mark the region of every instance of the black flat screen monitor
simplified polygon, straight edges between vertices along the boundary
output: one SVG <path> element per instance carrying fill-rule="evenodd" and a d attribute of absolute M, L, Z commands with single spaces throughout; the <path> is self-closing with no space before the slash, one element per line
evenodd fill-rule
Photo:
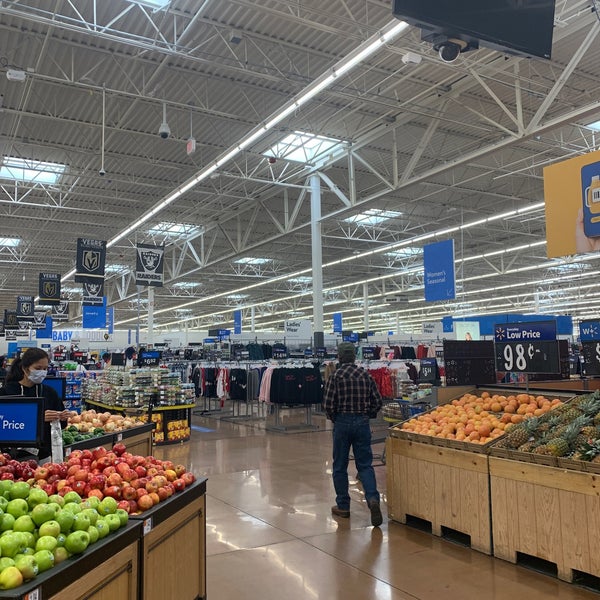
<path fill-rule="evenodd" d="M 422 29 L 424 40 L 433 41 L 435 35 L 458 38 L 468 42 L 482 41 L 482 45 L 501 51 L 531 57 L 550 58 L 551 54 L 555 7 L 555 0 L 458 0 L 453 2 L 448 0 L 393 0 L 393 15 Z"/>
<path fill-rule="evenodd" d="M 0 447 L 36 447 L 41 445 L 43 430 L 44 399 L 21 396 L 0 396 Z"/>
<path fill-rule="evenodd" d="M 43 384 L 53 388 L 57 393 L 60 399 L 64 401 L 66 398 L 66 379 L 62 377 L 48 377 L 44 379 Z"/>
<path fill-rule="evenodd" d="M 125 364 L 125 355 L 122 353 L 112 353 L 111 356 L 111 360 L 110 362 L 111 366 L 124 366 Z"/>

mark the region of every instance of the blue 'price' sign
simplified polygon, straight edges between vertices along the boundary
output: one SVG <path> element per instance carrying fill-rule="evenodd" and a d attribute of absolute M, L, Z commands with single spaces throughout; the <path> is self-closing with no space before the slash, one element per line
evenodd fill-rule
<path fill-rule="evenodd" d="M 552 341 L 556 339 L 556 321 L 541 321 L 537 322 L 526 322 L 498 324 L 494 326 L 495 338 L 495 342 L 523 342 Z"/>
<path fill-rule="evenodd" d="M 0 403 L 0 445 L 3 443 L 27 443 L 36 444 L 39 438 L 39 416 L 41 408 L 37 401 L 30 401 L 24 400 L 14 402 Z"/>

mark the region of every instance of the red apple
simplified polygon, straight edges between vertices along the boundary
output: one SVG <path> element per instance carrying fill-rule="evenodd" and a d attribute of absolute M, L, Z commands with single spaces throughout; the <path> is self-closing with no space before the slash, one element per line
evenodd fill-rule
<path fill-rule="evenodd" d="M 152 500 L 154 505 L 158 504 L 160 502 L 160 498 L 158 494 L 156 492 L 152 492 L 148 494 Z"/>
<path fill-rule="evenodd" d="M 130 508 L 130 514 L 132 514 L 138 512 L 139 509 L 136 500 L 129 500 Z"/>
<path fill-rule="evenodd" d="M 171 469 L 169 469 L 165 471 L 165 476 L 168 481 L 171 482 L 177 479 L 177 475 L 175 471 Z"/>
<path fill-rule="evenodd" d="M 106 485 L 106 477 L 102 474 L 90 475 L 89 480 L 90 488 L 95 489 L 102 490 Z"/>
<path fill-rule="evenodd" d="M 138 507 L 141 511 L 145 511 L 148 510 L 154 506 L 154 503 L 150 495 L 147 494 L 140 497 L 137 502 Z"/>
<path fill-rule="evenodd" d="M 181 477 L 183 480 L 186 486 L 189 486 L 194 483 L 195 479 L 195 477 L 193 473 L 189 472 L 185 472 Z"/>
<path fill-rule="evenodd" d="M 174 468 L 174 464 L 172 461 L 166 460 L 161 462 L 164 470 L 173 470 Z"/>
<path fill-rule="evenodd" d="M 39 466 L 35 471 L 33 477 L 37 480 L 42 479 L 47 480 L 50 475 L 50 473 L 49 469 L 43 466 Z"/>
<path fill-rule="evenodd" d="M 70 455 L 70 458 L 77 458 L 75 459 L 81 458 L 83 451 L 81 450 L 73 450 Z"/>
<path fill-rule="evenodd" d="M 71 491 L 73 491 L 71 487 L 67 485 L 56 492 L 61 496 L 63 496 L 67 493 Z"/>
<path fill-rule="evenodd" d="M 68 469 L 67 465 L 63 463 L 59 463 L 56 468 L 56 472 L 60 477 L 61 479 L 65 479 L 67 475 Z"/>
<path fill-rule="evenodd" d="M 109 466 L 102 470 L 102 472 L 103 474 L 108 477 L 110 475 L 114 473 L 116 473 L 116 468 L 113 466 Z"/>
<path fill-rule="evenodd" d="M 146 483 L 145 488 L 148 493 L 156 493 L 159 488 L 154 479 L 153 477 L 153 479 Z"/>
<path fill-rule="evenodd" d="M 5 472 L 0 475 L 0 480 L 14 480 L 14 474 L 9 472 Z"/>
<path fill-rule="evenodd" d="M 80 496 L 84 496 L 85 494 L 85 489 L 87 485 L 87 482 L 85 481 L 80 480 L 76 480 L 72 487 L 74 491 L 76 491 Z"/>
<path fill-rule="evenodd" d="M 56 473 L 52 473 L 47 479 L 48 483 L 51 484 L 58 482 L 60 480 L 60 476 Z"/>
<path fill-rule="evenodd" d="M 168 492 L 166 487 L 163 487 L 158 489 L 157 493 L 160 500 L 160 501 L 164 501 L 169 498 L 170 494 Z"/>
<path fill-rule="evenodd" d="M 157 475 L 159 471 L 158 470 L 155 466 L 150 466 L 152 467 L 147 468 L 147 476 L 149 477 L 153 477 Z"/>
<path fill-rule="evenodd" d="M 126 486 L 122 488 L 122 497 L 126 500 L 134 500 L 138 498 L 136 489 L 131 486 Z"/>
<path fill-rule="evenodd" d="M 82 451 L 81 459 L 90 460 L 93 458 L 93 454 L 91 450 L 87 449 L 86 449 Z"/>
<path fill-rule="evenodd" d="M 102 446 L 97 447 L 92 450 L 92 455 L 94 459 L 94 460 L 98 460 L 100 458 L 105 456 L 108 452 L 106 448 Z"/>
<path fill-rule="evenodd" d="M 104 495 L 102 491 L 98 489 L 91 489 L 88 494 L 88 497 L 95 496 L 99 498 L 100 500 L 103 499 Z"/>
<path fill-rule="evenodd" d="M 126 447 L 123 443 L 118 443 L 114 445 L 112 449 L 115 454 L 119 456 L 120 456 L 126 451 Z"/>
<path fill-rule="evenodd" d="M 81 465 L 79 464 L 73 464 L 68 467 L 67 474 L 69 476 L 74 475 L 77 471 L 81 470 Z"/>
<path fill-rule="evenodd" d="M 106 481 L 109 487 L 110 486 L 120 486 L 122 483 L 122 477 L 117 473 L 112 473 L 107 477 Z"/>
<path fill-rule="evenodd" d="M 87 482 L 89 474 L 89 472 L 85 469 L 80 469 L 73 473 L 76 482 L 77 481 L 82 481 Z"/>
<path fill-rule="evenodd" d="M 83 468 L 89 469 L 91 468 L 92 460 L 93 459 L 87 459 L 83 458 L 81 461 L 81 464 Z"/>
<path fill-rule="evenodd" d="M 125 510 L 129 514 L 131 510 L 131 506 L 128 500 L 120 500 L 117 505 L 117 509 L 118 508 Z"/>
<path fill-rule="evenodd" d="M 56 483 L 57 491 L 63 490 L 62 489 L 69 484 L 68 483 L 66 480 L 67 479 L 61 479 Z"/>
<path fill-rule="evenodd" d="M 143 488 L 138 488 L 136 491 L 138 502 L 141 497 L 148 495 L 148 492 Z"/>
<path fill-rule="evenodd" d="M 176 465 L 175 465 L 174 469 L 178 478 L 180 478 L 187 470 L 185 466 L 180 464 Z"/>
<path fill-rule="evenodd" d="M 145 467 L 141 465 L 137 465 L 134 469 L 138 477 L 145 477 L 147 474 L 146 468 Z"/>
<path fill-rule="evenodd" d="M 182 491 L 184 490 L 186 485 L 184 480 L 180 478 L 174 481 L 173 484 L 174 487 L 176 492 Z"/>
<path fill-rule="evenodd" d="M 121 488 L 117 485 L 113 485 L 106 487 L 103 491 L 104 495 L 106 496 L 110 496 L 116 499 L 121 499 Z"/>
<path fill-rule="evenodd" d="M 54 485 L 50 484 L 47 484 L 40 489 L 43 489 L 48 495 L 48 496 L 52 495 L 56 493 L 56 489 Z"/>

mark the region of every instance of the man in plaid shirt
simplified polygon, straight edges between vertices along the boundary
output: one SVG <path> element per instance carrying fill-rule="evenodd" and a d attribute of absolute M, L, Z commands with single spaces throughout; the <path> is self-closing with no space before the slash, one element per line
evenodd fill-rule
<path fill-rule="evenodd" d="M 366 370 L 355 365 L 355 347 L 350 343 L 341 343 L 338 348 L 339 367 L 325 384 L 323 407 L 328 417 L 333 423 L 333 481 L 336 494 L 336 504 L 331 510 L 333 515 L 345 518 L 350 517 L 350 501 L 347 469 L 349 461 L 350 448 L 352 447 L 359 478 L 363 486 L 366 501 L 371 513 L 371 522 L 373 526 L 380 526 L 383 520 L 380 505 L 380 496 L 376 486 L 376 480 L 372 462 L 371 434 L 369 419 L 375 418 L 382 405 L 382 399 L 374 381 Z"/>

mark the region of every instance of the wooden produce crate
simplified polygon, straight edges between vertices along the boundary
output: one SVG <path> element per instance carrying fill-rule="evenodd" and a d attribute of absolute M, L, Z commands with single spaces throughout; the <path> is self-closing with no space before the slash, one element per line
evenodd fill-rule
<path fill-rule="evenodd" d="M 170 598 L 197 600 L 206 598 L 206 528 L 205 505 L 206 479 L 203 479 L 146 512 L 131 518 L 143 520 L 143 536 L 141 542 L 140 581 L 139 598 L 145 600 L 163 600 Z"/>
<path fill-rule="evenodd" d="M 430 522 L 432 533 L 438 536 L 457 533 L 469 536 L 471 548 L 490 555 L 492 551 L 491 534 L 489 481 L 487 455 L 464 450 L 421 443 L 397 437 L 390 437 L 387 441 L 387 449 L 388 513 L 391 519 L 406 524 L 412 516 Z"/>
<path fill-rule="evenodd" d="M 23 600 L 132 600 L 141 599 L 138 592 L 139 574 L 139 548 L 143 525 L 138 521 L 131 521 L 124 529 L 111 535 L 91 546 L 81 556 L 68 559 L 20 587 L 0 592 L 0 599 Z"/>
<path fill-rule="evenodd" d="M 489 460 L 494 550 L 494 556 L 515 563 L 535 557 L 555 564 L 558 578 L 571 582 L 580 575 L 600 576 L 600 480 L 597 474 L 570 470 L 533 463 L 524 463 L 490 456 Z"/>

